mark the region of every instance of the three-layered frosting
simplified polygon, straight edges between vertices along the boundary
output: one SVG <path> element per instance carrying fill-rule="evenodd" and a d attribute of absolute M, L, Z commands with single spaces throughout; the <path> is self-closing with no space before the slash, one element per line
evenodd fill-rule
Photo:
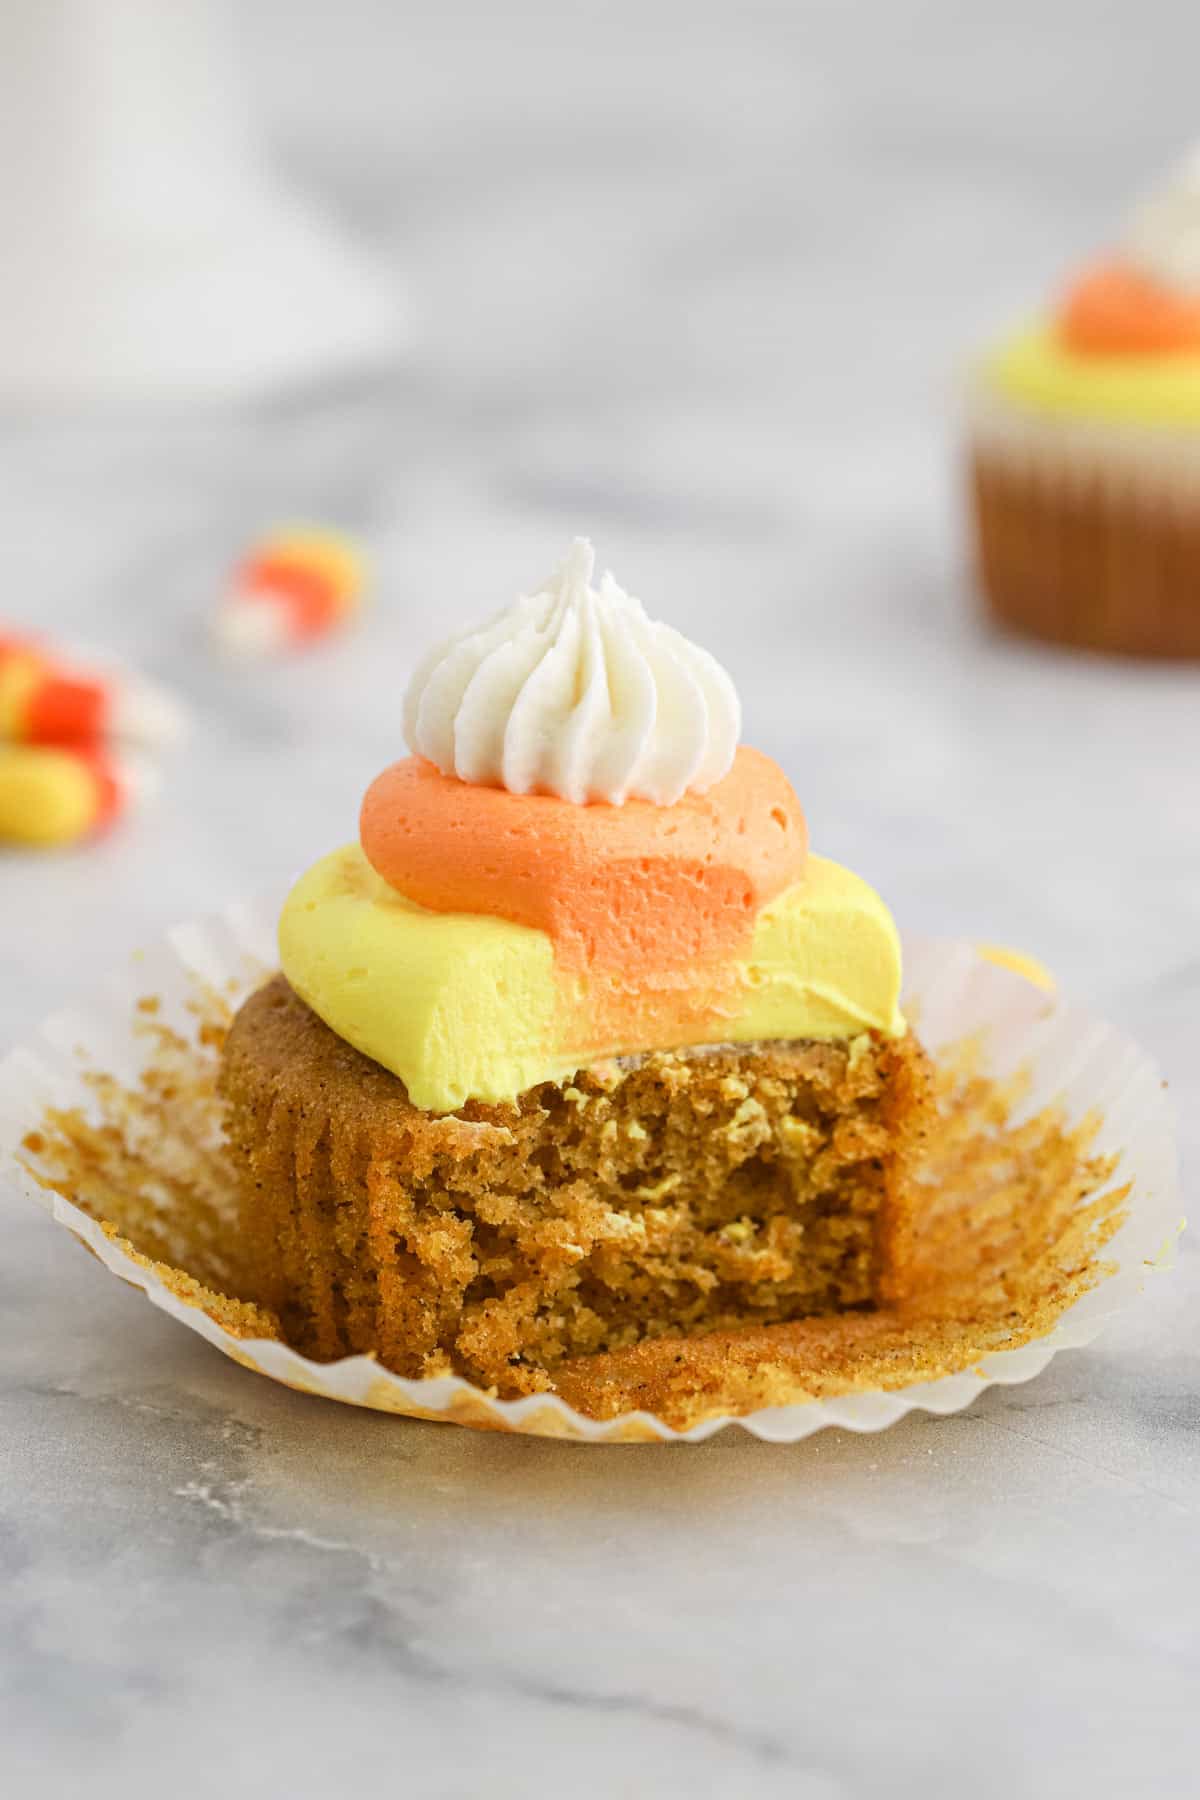
<path fill-rule="evenodd" d="M 576 544 L 550 583 L 486 626 L 443 645 L 417 672 L 405 708 L 411 756 L 383 771 L 362 803 L 360 842 L 325 857 L 292 890 L 279 925 L 282 965 L 291 985 L 337 1034 L 402 1078 L 415 1105 L 443 1113 L 474 1099 L 495 1103 L 610 1056 L 696 1044 L 902 1032 L 899 941 L 886 907 L 856 875 L 808 853 L 805 819 L 787 779 L 766 756 L 736 744 L 741 713 L 731 681 L 710 656 L 646 614 L 609 576 L 593 589 L 590 545 Z"/>
<path fill-rule="evenodd" d="M 1074 282 L 1051 318 L 1026 330 L 1007 343 L 989 364 L 994 384 L 1013 399 L 1050 414 L 1092 417 L 1101 421 L 1189 427 L 1200 425 L 1200 149 L 1198 145 L 1176 170 L 1135 209 L 1118 248 Z"/>

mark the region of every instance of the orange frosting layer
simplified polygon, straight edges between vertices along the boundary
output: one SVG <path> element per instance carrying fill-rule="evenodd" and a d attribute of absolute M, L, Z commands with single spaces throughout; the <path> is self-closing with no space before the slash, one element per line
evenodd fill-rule
<path fill-rule="evenodd" d="M 715 961 L 745 943 L 763 906 L 802 876 L 807 855 L 807 828 L 788 778 L 768 757 L 743 745 L 726 777 L 704 794 L 687 794 L 669 808 L 633 800 L 622 806 L 579 806 L 549 795 L 514 795 L 503 789 L 469 785 L 444 774 L 424 758 L 412 757 L 392 765 L 373 782 L 364 800 L 359 824 L 363 852 L 380 877 L 430 911 L 497 915 L 547 932 L 563 968 L 617 968 L 630 977 Z"/>
<path fill-rule="evenodd" d="M 1117 263 L 1107 263 L 1087 273 L 1069 293 L 1059 315 L 1058 334 L 1066 347 L 1081 354 L 1137 354 L 1200 350 L 1200 298 L 1176 293 L 1134 270 Z"/>

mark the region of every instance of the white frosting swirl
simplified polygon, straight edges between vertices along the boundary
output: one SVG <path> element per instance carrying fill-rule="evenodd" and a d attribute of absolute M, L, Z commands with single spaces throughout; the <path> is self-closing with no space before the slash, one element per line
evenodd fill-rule
<path fill-rule="evenodd" d="M 578 804 L 640 799 L 667 806 L 688 791 L 703 792 L 727 774 L 740 734 L 740 702 L 731 680 L 715 659 L 668 626 L 649 620 L 640 602 L 626 594 L 607 572 L 596 590 L 591 585 L 595 554 L 589 541 L 577 538 L 551 580 L 482 627 L 457 635 L 434 651 L 417 670 L 406 695 L 403 727 L 411 749 L 467 783 L 504 787 L 514 793 L 544 792 Z"/>
<path fill-rule="evenodd" d="M 1200 293 L 1200 148 L 1198 143 L 1162 186 L 1136 208 L 1126 232 L 1123 247 L 1125 257 L 1136 269 L 1170 289 L 1187 293 Z"/>

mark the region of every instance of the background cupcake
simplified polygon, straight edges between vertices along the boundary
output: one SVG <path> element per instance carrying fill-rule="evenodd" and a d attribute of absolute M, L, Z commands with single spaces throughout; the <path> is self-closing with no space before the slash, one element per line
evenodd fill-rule
<path fill-rule="evenodd" d="M 1045 318 L 1013 335 L 983 360 L 972 383 L 970 419 L 972 482 L 980 576 L 989 607 L 1002 622 L 1039 637 L 1097 650 L 1154 657 L 1200 657 L 1200 144 L 1166 182 L 1135 211 L 1118 249 L 1085 271 Z"/>

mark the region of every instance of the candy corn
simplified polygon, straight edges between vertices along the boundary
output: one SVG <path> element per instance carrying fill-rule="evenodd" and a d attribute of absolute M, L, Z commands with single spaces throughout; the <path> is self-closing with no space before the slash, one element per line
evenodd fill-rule
<path fill-rule="evenodd" d="M 53 846 L 73 844 L 103 831 L 147 791 L 149 773 L 116 757 L 113 743 L 130 743 L 158 750 L 180 736 L 184 720 L 176 701 L 159 689 L 123 669 L 78 667 L 35 641 L 4 635 L 0 639 L 0 845 Z"/>
<path fill-rule="evenodd" d="M 249 658 L 266 656 L 308 643 L 328 634 L 359 610 L 363 598 L 364 570 L 362 557 L 348 539 L 330 531 L 293 529 L 273 535 L 250 554 L 237 573 L 231 593 L 223 603 L 214 622 L 218 641 L 229 654 Z"/>
<path fill-rule="evenodd" d="M 114 740 L 161 748 L 175 741 L 182 732 L 182 716 L 175 700 L 153 685 L 125 672 L 76 669 L 37 644 L 21 639 L 0 637 L 0 741 L 40 745 L 96 746 Z"/>
<path fill-rule="evenodd" d="M 103 831 L 129 806 L 144 794 L 146 776 L 99 749 L 0 744 L 0 843 L 39 847 L 67 846 Z"/>

